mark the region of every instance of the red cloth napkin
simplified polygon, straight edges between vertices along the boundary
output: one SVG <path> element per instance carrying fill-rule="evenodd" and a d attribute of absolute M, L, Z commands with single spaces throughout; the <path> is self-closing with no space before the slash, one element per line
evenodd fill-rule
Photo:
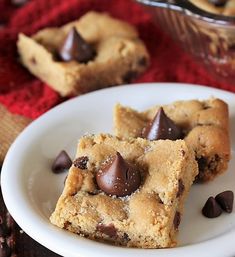
<path fill-rule="evenodd" d="M 206 70 L 194 61 L 187 55 L 167 36 L 153 22 L 150 16 L 143 7 L 131 0 L 36 0 L 32 0 L 23 6 L 19 7 L 12 5 L 10 0 L 0 0 L 0 23 L 4 24 L 0 29 L 0 102 L 7 106 L 11 112 L 21 114 L 34 119 L 52 107 L 66 99 L 61 98 L 58 94 L 45 84 L 34 77 L 24 68 L 20 65 L 17 54 L 16 45 L 17 36 L 20 31 L 29 35 L 45 27 L 52 26 L 60 26 L 79 17 L 90 10 L 94 10 L 109 13 L 115 17 L 122 19 L 136 26 L 151 55 L 151 66 L 145 73 L 134 82 L 186 82 L 206 85 L 224 89 L 235 92 L 235 87 L 226 84 L 220 83 L 214 78 L 208 74 Z"/>

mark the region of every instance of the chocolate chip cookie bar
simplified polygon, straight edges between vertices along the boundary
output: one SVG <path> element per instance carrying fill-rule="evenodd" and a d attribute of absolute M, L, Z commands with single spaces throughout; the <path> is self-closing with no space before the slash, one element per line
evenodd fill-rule
<path fill-rule="evenodd" d="M 207 11 L 208 12 L 223 15 L 230 16 L 234 16 L 235 14 L 235 0 L 190 0 L 192 3 L 203 10 Z"/>
<path fill-rule="evenodd" d="M 106 14 L 94 12 L 89 12 L 83 16 L 78 20 L 59 28 L 47 28 L 40 31 L 30 37 L 23 34 L 19 34 L 19 39 L 17 44 L 22 64 L 33 74 L 49 85 L 63 96 L 74 94 L 81 94 L 97 89 L 129 82 L 146 69 L 149 62 L 149 56 L 143 42 L 138 38 L 138 34 L 135 28 L 125 22 L 113 18 Z"/>
<path fill-rule="evenodd" d="M 138 137 L 146 138 L 150 140 L 165 139 L 167 138 L 173 140 L 181 138 L 185 140 L 187 144 L 191 146 L 195 152 L 199 167 L 199 174 L 197 177 L 197 181 L 209 181 L 226 170 L 230 156 L 229 124 L 228 111 L 228 107 L 226 103 L 219 99 L 212 98 L 204 101 L 193 100 L 187 101 L 178 101 L 168 105 L 164 105 L 162 109 L 158 106 L 153 107 L 143 112 L 139 112 L 131 108 L 122 106 L 119 103 L 114 110 L 114 131 L 116 136 L 121 138 Z M 160 109 L 164 110 L 164 114 L 161 110 Z"/>
<path fill-rule="evenodd" d="M 187 147 L 185 141 L 181 140 L 172 141 L 166 140 L 150 141 L 142 138 L 122 140 L 107 134 L 94 135 L 82 137 L 79 142 L 75 161 L 69 171 L 63 192 L 50 219 L 54 225 L 91 239 L 101 241 L 106 241 L 121 246 L 144 248 L 159 248 L 174 247 L 176 243 L 176 237 L 183 211 L 184 202 L 193 181 L 198 172 L 197 164 L 192 149 Z"/>

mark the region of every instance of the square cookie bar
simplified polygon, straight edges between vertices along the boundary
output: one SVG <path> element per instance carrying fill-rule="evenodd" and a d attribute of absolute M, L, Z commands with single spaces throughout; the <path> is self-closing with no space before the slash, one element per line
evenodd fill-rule
<path fill-rule="evenodd" d="M 149 56 L 143 42 L 138 38 L 138 34 L 135 28 L 125 22 L 115 19 L 104 13 L 89 12 L 77 20 L 59 28 L 47 28 L 40 31 L 30 37 L 23 34 L 19 34 L 19 39 L 17 44 L 22 63 L 26 67 L 37 77 L 48 84 L 63 96 L 74 94 L 80 94 L 101 88 L 129 82 L 139 74 L 145 70 L 149 62 Z M 83 38 L 94 48 L 95 54 L 94 58 L 86 63 L 79 62 L 74 60 L 68 61 L 61 61 L 58 57 L 58 50 L 68 34 L 74 28 L 78 31 Z"/>
<path fill-rule="evenodd" d="M 177 125 L 182 129 L 182 138 L 194 149 L 199 167 L 199 174 L 196 180 L 202 182 L 211 180 L 216 176 L 226 170 L 230 156 L 229 122 L 228 113 L 228 107 L 226 103 L 219 99 L 212 98 L 204 101 L 193 100 L 187 101 L 178 101 L 168 105 L 164 105 L 163 108 L 167 116 Z M 131 108 L 122 106 L 119 103 L 114 109 L 114 125 L 115 135 L 121 138 L 137 137 L 141 137 L 143 130 L 156 114 L 160 107 L 158 106 L 153 107 L 143 112 L 139 112 Z"/>
<path fill-rule="evenodd" d="M 233 0 L 212 1 L 210 1 L 212 0 L 190 0 L 194 5 L 208 12 L 218 14 L 229 16 L 234 16 L 235 14 L 235 1 Z"/>
<path fill-rule="evenodd" d="M 193 151 L 187 147 L 185 141 L 181 140 L 174 141 L 168 140 L 150 141 L 142 138 L 125 140 L 121 140 L 110 135 L 101 134 L 94 136 L 85 136 L 80 139 L 75 160 L 69 172 L 63 192 L 50 219 L 53 224 L 59 227 L 94 240 L 110 242 L 114 244 L 130 247 L 149 248 L 157 248 L 174 247 L 176 243 L 176 237 L 183 210 L 183 205 L 191 185 L 198 171 Z M 129 168 L 120 171 L 127 163 Z M 136 176 L 138 170 L 140 177 Z M 112 158 L 118 156 L 117 160 Z M 108 176 L 102 178 L 104 174 Z"/>

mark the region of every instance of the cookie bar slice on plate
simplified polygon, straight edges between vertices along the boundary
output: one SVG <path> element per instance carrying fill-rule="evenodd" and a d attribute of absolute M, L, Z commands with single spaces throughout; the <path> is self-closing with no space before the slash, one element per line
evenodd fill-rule
<path fill-rule="evenodd" d="M 100 241 L 106 241 L 123 246 L 145 248 L 157 248 L 174 247 L 176 243 L 176 237 L 182 214 L 184 202 L 193 181 L 198 172 L 197 164 L 192 150 L 187 147 L 185 141 L 181 140 L 174 141 L 168 140 L 150 141 L 142 138 L 125 140 L 119 139 L 110 135 L 103 134 L 94 136 L 85 136 L 80 139 L 75 160 L 69 172 L 63 192 L 58 201 L 55 210 L 50 218 L 51 222 L 59 227 L 92 239 Z"/>
<path fill-rule="evenodd" d="M 19 34 L 19 39 L 17 44 L 22 63 L 26 67 L 36 76 L 49 85 L 63 96 L 74 94 L 80 94 L 101 88 L 126 83 L 145 70 L 149 62 L 149 56 L 143 42 L 138 38 L 138 34 L 135 28 L 126 22 L 113 18 L 107 14 L 94 12 L 89 12 L 77 20 L 59 28 L 47 28 L 40 31 L 30 37 L 23 34 Z"/>
<path fill-rule="evenodd" d="M 228 106 L 223 100 L 213 98 L 203 101 L 194 100 L 184 101 L 178 101 L 168 105 L 163 106 L 164 111 L 157 115 L 160 106 L 156 106 L 142 112 L 139 112 L 131 108 L 122 106 L 119 103 L 114 109 L 114 125 L 115 135 L 120 138 L 139 137 L 146 137 L 144 132 L 155 119 L 155 129 L 166 126 L 165 122 L 162 118 L 170 118 L 170 129 L 174 128 L 177 137 L 173 138 L 171 133 L 164 138 L 174 139 L 179 138 L 183 139 L 194 149 L 199 167 L 199 173 L 197 180 L 202 182 L 211 180 L 216 176 L 226 170 L 230 156 L 229 122 L 228 111 Z M 157 124 L 157 118 L 161 120 L 161 125 Z M 151 139 L 159 139 L 157 137 Z"/>

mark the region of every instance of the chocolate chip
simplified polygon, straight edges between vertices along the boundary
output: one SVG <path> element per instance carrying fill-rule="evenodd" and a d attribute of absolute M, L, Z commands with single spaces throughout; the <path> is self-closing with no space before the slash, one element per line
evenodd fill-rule
<path fill-rule="evenodd" d="M 64 224 L 64 228 L 63 226 L 64 229 L 68 229 L 68 228 L 72 223 L 68 221 L 67 220 Z"/>
<path fill-rule="evenodd" d="M 219 205 L 213 197 L 209 197 L 204 206 L 202 210 L 202 213 L 205 217 L 209 218 L 213 218 L 217 217 L 221 215 L 222 211 L 221 207 Z"/>
<path fill-rule="evenodd" d="M 115 156 L 101 168 L 96 174 L 96 178 L 97 184 L 100 189 L 106 193 L 110 195 L 114 195 L 122 197 L 123 196 L 129 195 L 135 191 L 140 185 L 141 181 L 140 172 L 137 168 L 132 165 L 129 165 L 123 158 L 118 151 Z"/>
<path fill-rule="evenodd" d="M 36 59 L 34 58 L 36 57 L 31 57 L 29 61 L 32 63 L 30 64 L 36 65 L 37 63 Z"/>
<path fill-rule="evenodd" d="M 153 120 L 149 122 L 147 126 L 143 129 L 142 134 L 143 137 L 149 139 L 147 140 L 152 140 L 167 139 L 174 140 L 178 139 L 182 137 L 182 132 L 180 128 L 166 115 L 162 107 L 158 110 L 158 111 Z"/>
<path fill-rule="evenodd" d="M 117 230 L 114 226 L 113 224 L 106 225 L 102 224 L 98 224 L 96 228 L 97 230 L 98 231 L 109 236 L 109 237 L 114 238 L 117 236 Z"/>
<path fill-rule="evenodd" d="M 10 257 L 11 255 L 11 250 L 7 243 L 4 241 L 5 242 L 1 242 L 0 249 L 0 256 L 5 257 Z"/>
<path fill-rule="evenodd" d="M 202 156 L 202 157 L 197 158 L 198 168 L 199 168 L 199 172 L 201 172 L 205 171 L 205 169 L 207 166 L 207 159 L 206 158 Z"/>
<path fill-rule="evenodd" d="M 215 197 L 215 199 L 222 209 L 228 213 L 231 213 L 233 209 L 234 193 L 231 191 L 230 190 L 222 192 Z"/>
<path fill-rule="evenodd" d="M 181 178 L 180 180 L 179 178 L 178 187 L 177 197 L 179 197 L 183 194 L 185 187 Z"/>
<path fill-rule="evenodd" d="M 71 167 L 72 163 L 72 162 L 70 158 L 66 152 L 67 151 L 62 150 L 59 154 L 54 161 L 52 165 L 52 171 L 55 173 L 60 173 Z"/>
<path fill-rule="evenodd" d="M 74 166 L 78 168 L 83 170 L 86 169 L 87 169 L 87 164 L 88 160 L 89 160 L 87 156 L 80 156 L 82 157 L 78 157 L 73 163 Z"/>
<path fill-rule="evenodd" d="M 175 216 L 173 222 L 175 230 L 177 230 L 180 224 L 181 220 L 181 216 L 180 212 L 176 211 Z"/>
<path fill-rule="evenodd" d="M 228 0 L 210 0 L 208 1 L 218 7 L 222 7 L 226 4 Z"/>
<path fill-rule="evenodd" d="M 147 58 L 145 57 L 141 57 L 138 61 L 138 65 L 140 66 L 144 66 L 144 68 L 147 64 Z"/>
<path fill-rule="evenodd" d="M 203 110 L 207 110 L 211 108 L 211 106 L 205 105 L 203 106 Z"/>
<path fill-rule="evenodd" d="M 11 0 L 11 4 L 16 6 L 19 7 L 27 3 L 29 1 L 25 0 Z"/>
<path fill-rule="evenodd" d="M 138 73 L 135 71 L 131 71 L 133 70 L 129 71 L 123 76 L 123 82 L 125 83 L 129 83 L 133 81 L 133 80 L 137 78 Z"/>
<path fill-rule="evenodd" d="M 127 242 L 131 240 L 130 239 L 127 233 L 124 233 L 123 236 L 123 240 Z"/>
<path fill-rule="evenodd" d="M 68 61 L 75 60 L 81 63 L 86 63 L 94 58 L 95 54 L 95 52 L 91 45 L 86 42 L 78 32 L 75 27 L 73 27 L 68 34 L 61 46 L 58 52 L 59 55 L 62 60 L 67 62 Z"/>

